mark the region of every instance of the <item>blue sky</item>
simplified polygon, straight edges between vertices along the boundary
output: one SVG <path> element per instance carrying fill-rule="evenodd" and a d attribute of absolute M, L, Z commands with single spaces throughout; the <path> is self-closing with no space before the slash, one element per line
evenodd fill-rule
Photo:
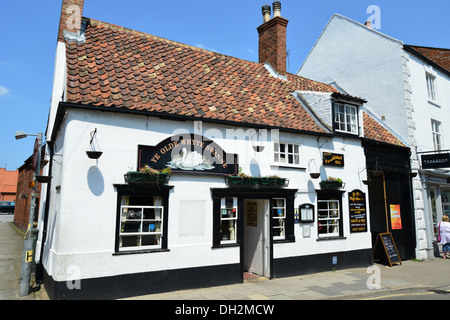
<path fill-rule="evenodd" d="M 57 33 L 62 0 L 37 0 L 9 1 L 3 0 L 0 4 L 0 24 L 1 30 L 0 61 L 0 166 L 14 171 L 32 154 L 34 138 L 15 140 L 13 135 L 19 130 L 29 133 L 45 132 L 51 96 Z M 83 16 L 103 21 L 225 54 L 252 61 L 258 61 L 258 34 L 256 29 L 262 22 L 261 6 L 274 1 L 256 0 L 230 0 L 226 1 L 206 0 L 167 0 L 163 1 L 149 0 L 85 0 Z M 282 0 L 282 16 L 289 20 L 287 39 L 287 48 L 290 52 L 289 69 L 292 74 L 296 72 L 333 14 L 338 13 L 363 24 L 374 12 L 367 9 L 374 4 L 380 9 L 381 32 L 408 44 L 446 48 L 450 48 L 450 0 L 411 1 L 397 0 Z"/>

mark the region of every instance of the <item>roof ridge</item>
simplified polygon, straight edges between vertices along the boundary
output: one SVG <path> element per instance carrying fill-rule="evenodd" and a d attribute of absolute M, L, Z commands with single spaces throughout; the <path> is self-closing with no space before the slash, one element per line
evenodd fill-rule
<path fill-rule="evenodd" d="M 202 48 L 176 41 L 165 38 L 141 31 L 139 31 L 121 26 L 102 21 L 95 19 L 85 17 L 90 23 L 94 22 L 93 26 L 100 25 L 111 28 L 113 30 L 123 30 L 138 34 L 144 36 L 171 43 L 187 48 L 204 52 L 234 59 L 247 63 L 255 64 L 264 68 L 264 63 L 261 63 L 244 59 L 214 51 Z M 330 90 L 337 91 L 334 87 L 329 84 L 311 79 L 303 77 L 299 75 L 293 73 L 287 72 L 286 76 L 290 77 L 297 78 L 297 80 L 304 80 L 309 81 L 315 84 L 320 84 L 330 88 Z M 289 81 L 289 79 L 286 80 Z"/>
<path fill-rule="evenodd" d="M 171 43 L 173 43 L 184 47 L 191 48 L 195 50 L 202 51 L 209 53 L 232 58 L 262 66 L 265 64 L 257 62 L 244 59 L 214 51 L 203 48 L 198 47 L 177 41 L 154 35 L 149 33 L 128 28 L 99 20 L 85 17 L 85 18 L 92 22 L 93 20 L 94 24 L 100 24 L 113 30 L 122 30 L 129 31 L 133 33 L 148 37 L 153 38 Z"/>
<path fill-rule="evenodd" d="M 450 48 L 444 48 L 436 47 L 422 46 L 418 45 L 414 45 L 404 44 L 410 47 L 430 49 L 443 50 L 450 51 Z"/>

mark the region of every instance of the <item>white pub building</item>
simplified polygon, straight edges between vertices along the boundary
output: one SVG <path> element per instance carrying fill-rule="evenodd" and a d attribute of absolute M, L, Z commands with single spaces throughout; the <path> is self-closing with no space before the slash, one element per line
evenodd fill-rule
<path fill-rule="evenodd" d="M 373 263 L 366 161 L 362 143 L 382 143 L 400 148 L 405 147 L 385 129 L 364 112 L 364 100 L 341 93 L 332 86 L 287 73 L 285 47 L 287 20 L 280 16 L 280 2 L 273 3 L 274 17 L 269 6 L 263 6 L 264 22 L 258 29 L 260 37 L 260 63 L 246 61 L 85 17 L 73 31 L 66 28 L 67 7 L 73 5 L 83 9 L 83 1 L 64 0 L 57 46 L 53 93 L 46 136 L 48 162 L 44 168 L 44 174 L 52 177 L 52 181 L 42 188 L 37 249 L 38 263 L 46 289 L 52 299 L 116 298 L 178 289 L 238 283 L 250 276 L 282 277 L 341 268 L 367 266 Z"/>

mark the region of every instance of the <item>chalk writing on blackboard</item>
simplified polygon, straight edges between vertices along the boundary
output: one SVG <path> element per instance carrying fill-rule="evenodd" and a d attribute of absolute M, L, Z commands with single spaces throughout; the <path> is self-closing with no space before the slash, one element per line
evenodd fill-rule
<path fill-rule="evenodd" d="M 375 254 L 377 250 L 380 251 L 380 249 L 381 245 L 391 267 L 393 263 L 398 263 L 402 264 L 401 259 L 394 241 L 391 233 L 380 233 L 377 238 L 374 254 Z"/>

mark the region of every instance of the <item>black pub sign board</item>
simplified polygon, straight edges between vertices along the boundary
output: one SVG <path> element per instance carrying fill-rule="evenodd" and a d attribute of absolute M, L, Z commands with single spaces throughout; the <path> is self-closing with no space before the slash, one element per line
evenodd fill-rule
<path fill-rule="evenodd" d="M 344 167 L 344 155 L 342 154 L 331 153 L 327 152 L 323 152 L 323 165 L 326 166 Z"/>
<path fill-rule="evenodd" d="M 367 232 L 367 223 L 366 200 L 366 195 L 360 190 L 354 190 L 349 193 L 349 200 L 350 222 L 350 232 L 353 233 L 363 232 Z"/>
<path fill-rule="evenodd" d="M 450 153 L 442 153 L 438 154 L 421 155 L 422 161 L 422 167 L 423 169 L 442 168 L 450 167 Z"/>
<path fill-rule="evenodd" d="M 172 172 L 200 173 L 204 174 L 225 175 L 236 175 L 238 171 L 238 159 L 236 154 L 226 154 L 223 150 L 217 143 L 201 135 L 187 134 L 181 134 L 165 139 L 155 146 L 150 146 L 138 145 L 138 169 L 146 165 L 160 171 L 166 167 L 170 167 Z"/>

